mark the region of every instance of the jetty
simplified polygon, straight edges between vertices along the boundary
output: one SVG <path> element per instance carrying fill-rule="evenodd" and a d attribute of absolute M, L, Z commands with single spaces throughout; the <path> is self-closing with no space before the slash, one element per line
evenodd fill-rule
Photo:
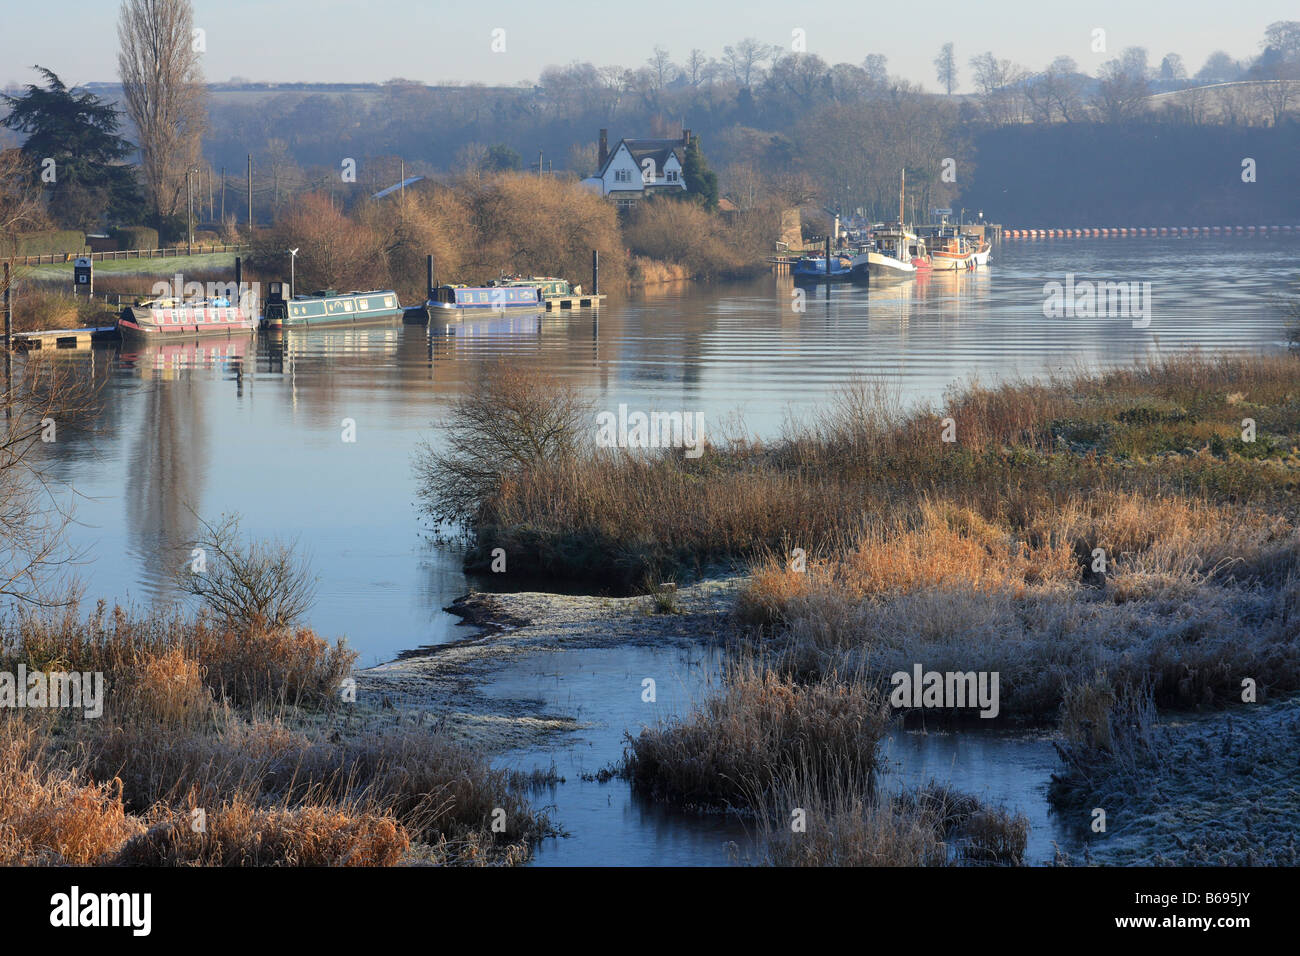
<path fill-rule="evenodd" d="M 120 338 L 116 326 L 100 326 L 58 330 L 47 330 L 27 332 L 14 332 L 11 336 L 16 349 L 25 350 L 84 348 L 101 341 L 115 341 Z"/>
<path fill-rule="evenodd" d="M 544 298 L 544 304 L 547 311 L 578 308 L 586 308 L 596 306 L 607 297 L 603 294 L 595 293 L 591 294 L 579 294 Z"/>

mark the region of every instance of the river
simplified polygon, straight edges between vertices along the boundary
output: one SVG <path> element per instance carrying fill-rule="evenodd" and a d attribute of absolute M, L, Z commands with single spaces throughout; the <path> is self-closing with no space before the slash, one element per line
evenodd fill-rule
<path fill-rule="evenodd" d="M 1117 364 L 1197 348 L 1208 351 L 1281 347 L 1285 317 L 1276 297 L 1295 292 L 1300 275 L 1300 237 L 1087 239 L 1003 242 L 988 269 L 866 289 L 850 286 L 812 287 L 801 300 L 786 276 L 739 283 L 661 287 L 591 311 L 475 319 L 451 330 L 405 325 L 301 332 L 132 350 L 115 346 L 59 354 L 104 382 L 88 430 L 48 445 L 52 473 L 75 491 L 75 523 L 69 530 L 86 596 L 142 606 L 171 597 L 171 581 L 196 533 L 196 517 L 237 511 L 251 534 L 294 541 L 310 556 L 320 587 L 310 622 L 324 635 L 345 637 L 369 666 L 409 649 L 464 636 L 443 607 L 470 588 L 454 549 L 429 542 L 418 518 L 410 457 L 420 439 L 439 440 L 437 423 L 457 396 L 498 358 L 548 370 L 580 386 L 600 408 L 702 412 L 707 434 L 740 417 L 749 433 L 772 436 L 787 418 L 816 409 L 847 378 L 865 372 L 894 382 L 903 401 L 933 401 L 955 383 Z M 575 853 L 543 847 L 538 862 L 725 862 L 719 848 L 731 832 L 669 822 L 663 811 L 639 805 L 627 792 L 580 780 L 566 751 L 554 756 L 574 795 L 590 787 L 591 798 L 552 796 L 562 823 L 593 851 Z M 908 760 L 970 783 L 992 779 L 997 796 L 1033 805 L 1050 766 L 1050 743 L 1034 738 L 1017 747 L 991 739 L 960 746 L 943 736 L 905 735 L 892 743 Z M 1118 316 L 1045 318 L 1045 283 L 1066 281 L 1149 282 L 1149 323 Z M 601 669 L 629 667 L 628 661 L 594 658 L 570 675 L 545 680 L 557 701 L 590 700 L 606 730 L 588 734 L 581 766 L 589 770 L 617 755 L 623 714 L 598 703 Z M 1036 817 L 1032 850 L 1043 851 L 1055 836 L 1050 822 Z M 616 798 L 621 810 L 600 827 L 581 821 Z M 699 690 L 697 674 L 683 680 L 688 691 Z M 351 422 L 356 441 L 343 440 Z"/>

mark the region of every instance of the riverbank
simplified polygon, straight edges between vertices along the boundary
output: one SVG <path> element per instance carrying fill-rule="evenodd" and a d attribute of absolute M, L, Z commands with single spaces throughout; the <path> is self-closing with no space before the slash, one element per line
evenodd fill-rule
<path fill-rule="evenodd" d="M 414 717 L 438 719 L 453 739 L 486 754 L 541 745 L 549 738 L 580 728 L 573 714 L 550 712 L 533 700 L 501 698 L 484 690 L 518 659 L 531 655 L 580 654 L 583 650 L 641 646 L 693 648 L 724 643 L 735 634 L 731 613 L 740 578 L 704 581 L 673 592 L 668 606 L 648 596 L 598 597 L 527 592 L 503 594 L 471 593 L 448 609 L 463 617 L 468 634 L 460 641 L 407 653 L 399 659 L 357 673 L 358 696 Z"/>
<path fill-rule="evenodd" d="M 513 865 L 527 860 L 536 842 L 552 830 L 547 817 L 526 800 L 537 777 L 491 769 L 481 755 L 452 739 L 434 720 L 394 711 L 356 691 L 349 673 L 356 655 L 303 629 L 229 620 L 223 624 L 160 612 L 142 618 L 102 605 L 87 618 L 75 610 L 10 621 L 0 636 L 0 863 L 7 865 L 205 865 L 240 866 Z"/>
<path fill-rule="evenodd" d="M 947 721 L 957 733 L 1018 726 L 1058 728 L 1073 773 L 1132 760 L 1119 745 L 1131 714 L 1233 713 L 1242 706 L 1284 700 L 1300 690 L 1300 548 L 1295 493 L 1300 478 L 1300 358 L 1275 355 L 1207 359 L 1195 355 L 1111 372 L 958 391 L 940 408 L 902 412 L 869 383 L 852 384 L 826 412 L 767 445 L 734 437 L 695 456 L 583 449 L 576 432 L 532 461 L 503 463 L 503 476 L 468 513 L 478 547 L 508 554 L 512 568 L 636 587 L 635 581 L 690 580 L 728 563 L 746 568 L 732 608 L 745 651 L 730 661 L 716 690 L 689 713 L 631 735 L 622 772 L 648 797 L 689 810 L 719 810 L 752 816 L 762 835 L 760 858 L 772 862 L 935 862 L 934 846 L 959 837 L 943 821 L 964 795 L 946 795 L 938 818 L 918 793 L 884 796 L 875 790 L 879 746 L 895 720 Z M 479 395 L 465 407 L 509 408 L 522 424 L 581 422 L 574 397 L 542 383 L 500 380 L 509 396 Z M 975 809 L 995 863 L 1023 858 L 1022 824 L 996 808 Z M 782 821 L 795 810 L 817 822 L 818 841 L 790 843 Z M 1235 830 L 1223 852 L 1262 853 L 1249 825 Z M 446 453 L 435 465 L 452 475 L 457 465 Z M 497 417 L 494 438 L 513 424 Z M 899 675 L 917 685 L 900 693 Z"/>

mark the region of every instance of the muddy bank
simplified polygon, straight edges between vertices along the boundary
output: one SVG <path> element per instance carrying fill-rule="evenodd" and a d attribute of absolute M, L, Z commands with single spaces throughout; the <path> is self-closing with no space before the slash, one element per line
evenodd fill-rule
<path fill-rule="evenodd" d="M 498 594 L 472 592 L 447 609 L 464 619 L 465 639 L 408 652 L 398 659 L 357 673 L 358 700 L 407 717 L 438 720 L 455 738 L 488 755 L 535 746 L 548 737 L 585 726 L 573 713 L 560 713 L 535 698 L 503 697 L 488 691 L 488 684 L 508 684 L 512 673 L 535 667 L 539 656 L 569 654 L 588 649 L 625 646 L 688 647 L 721 642 L 731 633 L 731 611 L 739 578 L 732 577 L 679 588 L 673 600 L 676 613 L 656 613 L 656 602 L 650 597 L 592 597 L 529 592 Z"/>

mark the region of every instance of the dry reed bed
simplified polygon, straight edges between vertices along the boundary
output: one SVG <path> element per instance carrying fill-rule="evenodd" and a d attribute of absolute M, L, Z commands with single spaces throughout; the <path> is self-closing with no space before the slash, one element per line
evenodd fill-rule
<path fill-rule="evenodd" d="M 755 558 L 767 550 L 833 551 L 870 530 L 883 516 L 914 513 L 925 498 L 1010 524 L 1014 530 L 1108 490 L 1229 505 L 1260 505 L 1292 518 L 1300 486 L 1300 356 L 1207 359 L 1196 355 L 1103 374 L 955 392 L 942 408 L 902 413 L 887 386 L 856 382 L 811 421 L 795 422 L 772 444 L 716 439 L 698 460 L 671 453 L 640 455 L 604 450 L 542 457 L 494 488 L 473 516 L 470 567 L 486 566 L 492 547 L 505 547 L 518 570 L 635 587 L 647 577 L 662 577 Z M 1244 418 L 1255 420 L 1256 441 L 1242 441 Z M 942 441 L 945 418 L 954 422 L 956 442 Z"/>
<path fill-rule="evenodd" d="M 8 628 L 0 639 L 0 669 L 103 671 L 106 685 L 103 717 L 53 710 L 20 710 L 0 718 L 0 864 L 116 863 L 162 865 L 381 865 L 414 861 L 457 864 L 504 864 L 521 862 L 548 827 L 507 774 L 490 770 L 482 758 L 451 741 L 437 726 L 378 720 L 339 702 L 339 688 L 356 655 L 303 629 L 252 627 L 238 631 L 179 616 L 141 618 L 101 606 L 85 620 L 72 609 L 56 617 L 27 616 Z M 204 812 L 205 829 L 192 828 L 196 810 Z M 493 832 L 494 816 L 505 821 L 504 830 Z"/>
<path fill-rule="evenodd" d="M 872 790 L 874 752 L 889 716 L 845 735 L 811 704 L 783 747 L 766 744 L 760 728 L 781 729 L 760 689 L 779 686 L 790 701 L 807 703 L 848 691 L 865 703 L 884 700 L 889 675 L 921 663 L 926 670 L 999 673 L 1002 715 L 1062 723 L 1065 767 L 1053 799 L 1063 807 L 1141 793 L 1158 764 L 1154 707 L 1203 708 L 1240 703 L 1243 678 L 1255 680 L 1261 700 L 1300 690 L 1300 539 L 1296 513 L 1300 434 L 1300 363 L 1293 357 L 1209 360 L 1193 357 L 1090 377 L 964 391 L 950 397 L 944 409 L 902 416 L 879 387 L 859 383 L 813 423 L 795 427 L 771 447 L 732 445 L 691 464 L 662 457 L 542 469 L 505 489 L 493 515 L 526 513 L 531 542 L 541 550 L 551 514 L 577 529 L 599 526 L 589 545 L 636 555 L 651 573 L 676 565 L 745 555 L 751 570 L 738 598 L 737 616 L 757 637 L 772 671 L 731 673 L 720 692 L 687 719 L 629 740 L 627 770 L 644 792 L 673 801 L 709 794 L 714 804 L 738 805 L 758 820 L 761 863 L 930 865 L 952 861 L 954 829 L 927 816 L 905 795 L 888 799 Z M 997 862 L 1023 858 L 1024 821 L 981 807 L 964 818 L 957 855 Z M 610 506 L 621 498 L 621 533 L 586 508 Z M 946 417 L 957 425 L 956 446 L 938 442 Z M 792 806 L 804 812 L 806 829 L 795 833 L 787 823 Z M 1257 442 L 1242 442 L 1242 418 L 1255 419 Z M 807 549 L 806 566 L 792 562 L 793 547 Z M 647 552 L 646 541 L 669 543 Z"/>

